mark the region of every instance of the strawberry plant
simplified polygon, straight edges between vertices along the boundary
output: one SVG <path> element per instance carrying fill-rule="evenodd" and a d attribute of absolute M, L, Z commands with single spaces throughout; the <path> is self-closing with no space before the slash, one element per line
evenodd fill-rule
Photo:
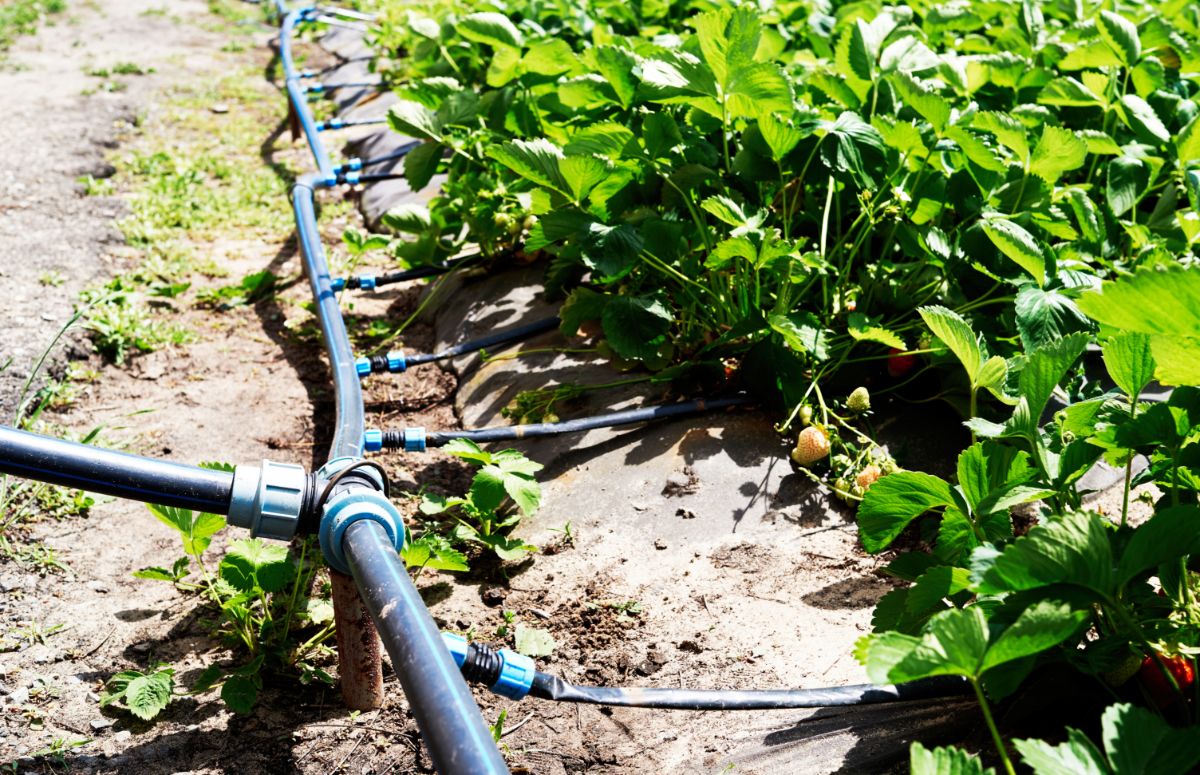
<path fill-rule="evenodd" d="M 906 352 L 921 327 L 913 308 L 934 303 L 963 316 L 987 310 L 977 321 L 990 357 L 1006 357 L 1096 326 L 1077 306 L 1079 295 L 1113 273 L 1194 254 L 1200 226 L 1194 207 L 1200 182 L 1189 166 L 1200 157 L 1200 125 L 1196 120 L 1196 20 L 1180 2 L 1099 11 L 1083 6 L 973 3 L 952 12 L 938 6 L 854 6 L 835 15 L 801 6 L 707 8 L 702 4 L 629 8 L 606 2 L 577 3 L 565 14 L 518 2 L 501 14 L 482 2 L 387 5 L 376 38 L 385 53 L 376 64 L 403 99 L 389 115 L 393 128 L 424 142 L 404 162 L 411 186 L 422 189 L 439 170 L 450 178 L 426 209 L 408 207 L 392 226 L 417 238 L 397 249 L 405 260 L 435 260 L 470 241 L 489 254 L 514 246 L 546 259 L 546 288 L 564 295 L 564 332 L 593 319 L 616 360 L 658 370 L 674 362 L 698 367 L 733 358 L 751 389 L 795 407 L 809 383 L 878 364 L 905 374 L 912 362 L 889 360 L 890 351 Z M 971 374 L 970 394 L 991 388 L 987 374 Z"/>
<path fill-rule="evenodd" d="M 884 595 L 874 614 L 874 632 L 859 643 L 857 655 L 875 680 L 897 681 L 944 674 L 963 675 L 973 686 L 1006 772 L 1014 769 L 988 704 L 1011 694 L 1038 664 L 1066 664 L 1138 699 L 1172 723 L 1197 723 L 1195 672 L 1200 643 L 1197 577 L 1188 559 L 1200 553 L 1200 514 L 1191 464 L 1200 431 L 1200 391 L 1184 383 L 1160 403 L 1145 404 L 1139 396 L 1154 377 L 1168 384 L 1192 380 L 1200 333 L 1194 312 L 1183 310 L 1200 292 L 1200 271 L 1148 269 L 1106 284 L 1081 298 L 1079 305 L 1103 325 L 1101 354 L 1112 390 L 1078 391 L 1062 409 L 1046 411 L 1086 348 L 1086 334 L 1068 335 L 1011 360 L 1000 359 L 989 378 L 986 351 L 965 321 L 945 310 L 920 311 L 967 372 L 969 384 L 992 391 L 1009 416 L 967 421 L 980 440 L 959 455 L 956 484 L 921 472 L 898 471 L 880 479 L 866 491 L 858 516 L 863 545 L 871 552 L 884 551 L 915 521 L 932 551 L 901 554 L 888 566 L 888 573 L 913 583 Z M 1100 456 L 1126 468 L 1122 513 L 1115 520 L 1082 509 L 1078 479 Z M 1113 772 L 1082 735 L 1072 731 L 1069 743 L 1056 748 L 1036 741 L 1017 741 L 1017 749 L 1036 772 L 1055 772 L 1046 762 L 1072 757 L 1100 763 L 1076 771 Z M 1130 488 L 1152 482 L 1162 494 L 1150 519 L 1134 527 L 1128 518 Z M 1019 536 L 1009 512 L 1017 504 L 1038 504 L 1038 523 Z M 1151 464 L 1135 477 L 1128 466 L 1135 453 L 1148 455 Z"/>
<path fill-rule="evenodd" d="M 541 489 L 533 475 L 543 466 L 529 460 L 516 450 L 484 451 L 475 442 L 465 439 L 456 439 L 445 445 L 444 451 L 477 467 L 470 490 L 462 497 L 448 498 L 426 494 L 421 502 L 420 511 L 430 517 L 453 512 L 456 517 L 451 533 L 456 542 L 477 544 L 492 550 L 502 561 L 520 560 L 537 548 L 509 534 L 522 517 L 534 514 L 540 505 Z M 412 548 L 406 548 L 405 561 L 410 566 L 424 566 L 448 570 L 466 570 L 465 558 L 450 547 L 449 542 L 436 531 L 427 530 Z"/>
<path fill-rule="evenodd" d="M 185 554 L 170 567 L 151 567 L 134 572 L 135 577 L 170 582 L 182 591 L 198 595 L 217 616 L 209 625 L 232 648 L 242 664 L 231 666 L 213 664 L 205 669 L 190 688 L 190 693 L 199 694 L 220 686 L 220 697 L 231 710 L 241 714 L 250 713 L 256 703 L 265 672 L 296 674 L 306 683 L 314 679 L 332 684 L 333 677 L 318 665 L 331 652 L 326 644 L 333 632 L 333 611 L 326 585 L 316 579 L 322 567 L 308 539 L 300 543 L 298 558 L 285 546 L 252 539 L 234 540 L 213 571 L 204 557 L 214 535 L 226 524 L 222 516 L 169 507 L 150 506 L 151 513 L 178 533 Z M 160 709 L 143 716 L 119 690 L 125 685 L 119 682 L 114 687 L 113 699 L 124 696 L 128 707 L 143 718 L 152 718 Z"/>

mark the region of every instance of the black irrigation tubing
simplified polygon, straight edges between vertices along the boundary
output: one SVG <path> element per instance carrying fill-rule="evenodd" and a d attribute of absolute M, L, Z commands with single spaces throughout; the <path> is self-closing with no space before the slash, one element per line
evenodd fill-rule
<path fill-rule="evenodd" d="M 354 157 L 343 164 L 335 167 L 335 171 L 338 175 L 348 172 L 355 172 L 369 166 L 373 166 L 404 158 L 410 151 L 420 145 L 422 141 L 413 141 L 400 147 L 394 152 L 379 156 L 364 158 Z"/>
<path fill-rule="evenodd" d="M 360 377 L 365 377 L 373 373 L 400 373 L 412 366 L 445 360 L 469 353 L 522 341 L 537 335 L 557 329 L 561 321 L 558 317 L 554 316 L 471 340 L 431 353 L 406 354 L 401 351 L 394 350 L 382 355 L 366 356 L 359 357 L 355 363 Z"/>
<path fill-rule="evenodd" d="M 332 131 L 362 126 L 382 125 L 387 123 L 387 118 L 351 119 L 334 118 L 329 120 L 314 124 L 315 130 L 319 132 Z"/>
<path fill-rule="evenodd" d="M 426 431 L 422 428 L 408 428 L 401 430 L 367 431 L 365 449 L 370 452 L 377 448 L 388 449 L 403 449 L 410 452 L 419 452 L 429 448 L 441 447 L 455 439 L 463 439 L 481 443 L 504 441 L 515 441 L 573 433 L 582 433 L 591 430 L 694 415 L 752 403 L 748 397 L 737 396 L 710 400 L 699 399 L 673 404 L 619 411 L 559 422 L 504 426 L 470 430 Z"/>
<path fill-rule="evenodd" d="M 347 278 L 336 278 L 333 282 L 334 290 L 352 289 L 373 290 L 380 286 L 441 275 L 461 268 L 465 268 L 482 260 L 482 254 L 475 253 L 448 260 L 445 264 L 423 266 L 376 276 L 372 274 L 365 273 Z"/>

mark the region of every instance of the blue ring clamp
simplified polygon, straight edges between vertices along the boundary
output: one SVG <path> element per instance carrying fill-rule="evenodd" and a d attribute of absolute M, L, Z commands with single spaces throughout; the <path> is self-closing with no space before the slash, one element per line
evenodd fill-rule
<path fill-rule="evenodd" d="M 383 435 L 381 429 L 365 429 L 363 437 L 364 444 L 363 448 L 365 452 L 374 452 L 382 450 Z"/>
<path fill-rule="evenodd" d="M 400 373 L 405 371 L 407 367 L 407 361 L 406 357 L 402 351 L 392 350 L 386 353 L 388 369 L 391 373 Z M 372 281 L 372 288 L 375 286 Z"/>
<path fill-rule="evenodd" d="M 376 290 L 376 277 L 372 274 L 363 274 L 359 276 L 359 289 L 364 290 Z M 351 182 L 349 174 L 347 177 L 347 183 L 353 184 L 358 182 L 358 173 L 353 173 L 355 180 Z"/>

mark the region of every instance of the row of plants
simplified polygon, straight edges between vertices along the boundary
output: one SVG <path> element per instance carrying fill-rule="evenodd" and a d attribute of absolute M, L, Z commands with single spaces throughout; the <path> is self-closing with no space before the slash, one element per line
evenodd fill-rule
<path fill-rule="evenodd" d="M 470 0 L 450 3 L 385 3 L 372 37 L 381 54 L 374 65 L 401 98 L 388 117 L 394 130 L 424 141 L 404 159 L 404 173 L 414 190 L 447 176 L 428 206 L 404 206 L 384 220 L 398 236 L 387 248 L 403 265 L 438 262 L 471 246 L 496 259 L 514 254 L 544 261 L 546 294 L 562 299 L 563 333 L 592 336 L 619 367 L 695 388 L 743 388 L 780 411 L 782 432 L 800 426 L 793 461 L 857 506 L 861 539 L 868 552 L 896 552 L 886 572 L 905 583 L 884 597 L 855 653 L 875 682 L 958 674 L 973 688 L 1003 771 L 1115 773 L 1186 771 L 1200 763 L 1199 586 L 1190 557 L 1199 551 L 1200 269 L 1192 268 L 1200 235 L 1200 11 L 1189 2 L 1116 3 L 782 3 L 760 6 L 709 3 L 517 2 L 502 6 Z M 901 468 L 869 436 L 871 404 L 891 395 L 910 400 L 945 399 L 960 409 L 973 436 L 951 480 Z M 1073 728 L 1052 741 L 1005 739 L 993 709 L 1044 674 L 1065 670 L 1096 682 L 1112 703 L 1096 708 L 1101 745 Z M 1126 472 L 1120 515 L 1088 511 L 1078 482 L 1101 458 Z M 913 772 L 985 772 L 984 761 L 962 750 L 912 746 Z M 513 413 L 534 420 L 587 386 L 557 386 L 550 395 L 522 398 Z M 1139 398 L 1154 379 L 1177 389 L 1162 403 Z M 1137 497 L 1150 504 L 1149 519 L 1129 518 Z"/>

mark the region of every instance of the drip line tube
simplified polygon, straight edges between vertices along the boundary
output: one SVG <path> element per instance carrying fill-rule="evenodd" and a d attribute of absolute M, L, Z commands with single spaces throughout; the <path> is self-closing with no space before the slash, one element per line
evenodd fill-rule
<path fill-rule="evenodd" d="M 338 278 L 333 281 L 333 287 L 336 292 L 345 289 L 374 289 L 380 286 L 441 275 L 476 262 L 483 256 L 477 253 L 449 260 L 445 264 L 423 266 L 397 272 L 389 273 L 377 276 L 366 274 L 344 278 Z"/>
<path fill-rule="evenodd" d="M 319 5 L 314 7 L 315 11 L 323 14 L 339 16 L 344 18 L 367 22 L 373 22 L 377 17 L 377 15 L 335 6 L 329 6 Z"/>
<path fill-rule="evenodd" d="M 342 82 L 331 84 L 323 83 L 311 84 L 305 87 L 305 91 L 309 93 L 325 93 L 346 88 L 358 88 L 377 87 L 383 85 L 381 82 L 376 81 L 374 82 Z"/>
<path fill-rule="evenodd" d="M 540 334 L 557 329 L 561 321 L 558 317 L 554 316 L 459 344 L 433 353 L 405 354 L 399 351 L 390 351 L 386 354 L 360 357 L 356 363 L 359 375 L 364 377 L 370 374 L 388 372 L 397 373 L 405 371 L 411 366 L 425 364 L 453 358 L 465 354 L 521 341 Z"/>
<path fill-rule="evenodd" d="M 228 514 L 233 485 L 233 473 L 148 458 L 26 432 L 0 425 L 0 472 L 68 487 L 155 504 L 218 514 Z"/>
<path fill-rule="evenodd" d="M 359 171 L 363 168 L 401 159 L 413 149 L 420 145 L 422 141 L 413 141 L 402 146 L 394 152 L 381 156 L 364 159 L 355 157 L 334 168 L 336 173 L 341 174 L 345 172 Z"/>
<path fill-rule="evenodd" d="M 333 119 L 315 124 L 315 131 L 319 132 L 328 131 L 332 131 L 361 126 L 382 125 L 387 123 L 387 119 L 382 118 L 376 119 L 351 119 L 333 118 Z"/>
<path fill-rule="evenodd" d="M 427 448 L 440 447 L 455 439 L 464 439 L 480 443 L 519 440 L 582 432 L 596 429 L 693 415 L 751 403 L 749 397 L 738 396 L 711 400 L 700 399 L 669 405 L 626 410 L 561 422 L 503 426 L 472 430 L 434 431 L 428 432 L 421 428 L 410 428 L 402 430 L 368 431 L 368 450 L 378 441 L 383 449 L 403 449 L 407 451 L 423 451 Z"/>
<path fill-rule="evenodd" d="M 771 710 L 853 706 L 949 697 L 970 694 L 968 682 L 958 677 L 937 677 L 909 683 L 878 686 L 867 684 L 808 689 L 774 690 L 698 690 L 663 688 L 617 688 L 582 686 L 569 683 L 558 677 L 539 672 L 534 677 L 528 696 L 560 702 L 626 707 L 704 711 Z"/>

